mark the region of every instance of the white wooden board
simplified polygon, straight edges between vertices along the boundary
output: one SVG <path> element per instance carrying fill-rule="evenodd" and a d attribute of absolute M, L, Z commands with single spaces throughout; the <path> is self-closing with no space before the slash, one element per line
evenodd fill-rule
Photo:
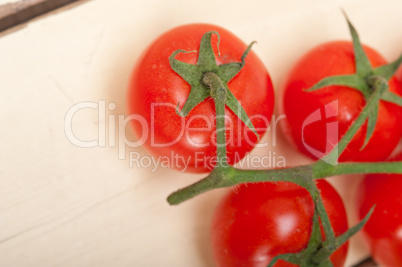
<path fill-rule="evenodd" d="M 259 41 L 254 48 L 268 68 L 276 88 L 280 87 L 286 73 L 299 56 L 321 42 L 338 39 L 351 39 L 340 8 L 344 8 L 360 33 L 362 42 L 374 47 L 389 60 L 395 59 L 402 50 L 402 2 L 397 0 L 342 0 L 229 1 L 137 0 L 98 0 L 87 2 L 77 7 L 30 23 L 25 27 L 0 38 L 0 258 L 0 266 L 13 267 L 95 266 L 99 267 L 142 266 L 213 266 L 208 237 L 212 212 L 224 189 L 210 192 L 176 207 L 170 207 L 165 200 L 168 194 L 201 178 L 201 175 L 179 173 L 173 170 L 130 167 L 130 159 L 118 159 L 119 148 L 108 143 L 103 147 L 81 148 L 73 145 L 65 135 L 65 116 L 69 109 L 79 102 L 114 103 L 117 107 L 113 111 L 106 109 L 106 119 L 126 114 L 125 92 L 131 69 L 142 50 L 161 33 L 177 25 L 194 22 L 205 22 L 220 25 L 235 33 L 246 42 Z M 75 114 L 73 121 L 74 134 L 85 140 L 97 139 L 99 125 L 109 125 L 95 109 L 87 109 Z M 360 177 L 330 179 L 343 194 L 350 216 L 350 223 L 356 223 L 353 213 L 353 196 Z M 289 148 L 282 137 L 278 136 L 278 145 L 270 148 L 286 158 L 288 165 L 302 164 L 306 160 Z M 353 239 L 348 261 L 349 265 L 368 255 L 359 237 Z M 144 149 L 127 149 L 126 153 L 137 152 L 144 156 L 148 155 Z M 127 126 L 127 137 L 134 138 L 131 130 Z M 268 153 L 266 148 L 252 153 Z"/>

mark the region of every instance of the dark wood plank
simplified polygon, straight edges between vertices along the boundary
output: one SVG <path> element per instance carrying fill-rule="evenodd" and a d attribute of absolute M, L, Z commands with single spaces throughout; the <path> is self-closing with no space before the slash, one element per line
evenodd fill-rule
<path fill-rule="evenodd" d="M 26 22 L 34 18 L 72 3 L 82 1 L 80 0 L 21 0 L 21 1 L 10 3 L 0 6 L 0 32 L 6 30 L 10 28 Z"/>
<path fill-rule="evenodd" d="M 361 261 L 361 262 L 351 267 L 378 267 L 378 266 L 374 261 L 372 258 L 368 258 Z"/>

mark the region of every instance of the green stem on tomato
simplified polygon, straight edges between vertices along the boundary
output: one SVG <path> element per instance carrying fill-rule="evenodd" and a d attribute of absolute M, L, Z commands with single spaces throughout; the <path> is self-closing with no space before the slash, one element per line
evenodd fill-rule
<path fill-rule="evenodd" d="M 328 154 L 318 161 L 318 164 L 326 164 L 336 165 L 339 158 L 353 138 L 356 133 L 365 122 L 369 116 L 371 111 L 377 106 L 380 99 L 385 90 L 388 88 L 388 82 L 384 78 L 377 76 L 372 76 L 367 80 L 370 80 L 371 87 L 374 92 L 373 93 L 368 100 L 365 106 L 359 115 L 341 139 Z"/>
<path fill-rule="evenodd" d="M 315 163 L 311 165 L 313 174 L 316 179 L 322 179 L 328 177 L 340 175 L 355 174 L 385 173 L 389 173 L 402 174 L 402 162 L 370 162 L 368 163 L 342 163 L 337 165 L 332 168 L 327 168 L 329 167 L 321 164 Z"/>
<path fill-rule="evenodd" d="M 226 155 L 226 151 L 225 118 L 225 105 L 227 94 L 226 89 L 224 85 L 218 75 L 212 72 L 207 72 L 203 74 L 202 82 L 211 89 L 211 97 L 213 98 L 215 106 L 216 121 L 217 149 L 217 162 L 216 167 L 228 167 Z"/>
<path fill-rule="evenodd" d="M 317 258 L 312 257 L 319 251 L 323 255 L 331 255 L 334 250 L 335 252 L 336 244 L 336 239 L 335 234 L 332 228 L 328 214 L 325 208 L 319 191 L 317 186 L 312 179 L 310 185 L 307 189 L 309 193 L 315 204 L 313 223 L 310 239 L 307 247 L 302 253 L 311 261 L 306 264 L 300 266 L 321 266 L 325 261 L 329 257 Z M 319 225 L 320 225 L 320 221 L 325 233 L 325 241 L 322 241 L 322 237 Z"/>
<path fill-rule="evenodd" d="M 311 260 L 318 263 L 321 262 L 325 261 L 327 259 L 331 256 L 333 252 L 345 243 L 354 235 L 364 227 L 368 220 L 371 216 L 374 210 L 373 206 L 366 215 L 363 220 L 362 220 L 357 224 L 347 230 L 346 232 L 339 236 L 331 243 L 332 247 L 331 246 L 327 246 L 326 241 L 324 242 L 323 246 L 319 249 L 311 256 Z"/>
<path fill-rule="evenodd" d="M 193 184 L 179 190 L 171 194 L 168 198 L 168 202 L 173 205 L 179 204 L 204 192 L 217 188 L 227 187 L 242 183 L 253 182 L 273 182 L 282 181 L 291 182 L 307 188 L 311 179 L 321 179 L 332 176 L 354 174 L 379 173 L 391 173 L 402 174 L 402 162 L 351 163 L 339 163 L 337 166 L 323 165 L 317 163 L 290 168 L 266 170 L 244 170 L 231 167 L 220 169 L 215 169 L 205 178 Z"/>
<path fill-rule="evenodd" d="M 335 252 L 336 244 L 336 239 L 335 234 L 331 225 L 331 224 L 328 213 L 326 211 L 322 198 L 319 193 L 319 191 L 317 187 L 314 182 L 314 186 L 310 188 L 310 194 L 315 194 L 316 196 L 316 200 L 315 202 L 318 215 L 321 220 L 321 224 L 323 228 L 325 235 L 325 240 L 323 243 L 323 247 L 327 253 L 325 254 L 331 255 L 334 250 Z M 324 257 L 323 259 L 327 258 L 328 257 Z M 311 193 L 311 190 L 315 190 L 313 191 Z"/>
<path fill-rule="evenodd" d="M 171 205 L 179 204 L 204 192 L 217 188 L 227 187 L 248 182 L 259 182 L 266 181 L 270 182 L 283 181 L 291 182 L 299 185 L 305 188 L 308 186 L 312 176 L 311 171 L 311 166 L 301 166 L 285 169 L 261 170 L 244 170 L 235 168 L 230 166 L 226 168 L 216 168 L 205 178 L 187 187 L 180 189 L 169 196 L 167 200 Z M 310 173 L 310 176 L 305 174 Z"/>

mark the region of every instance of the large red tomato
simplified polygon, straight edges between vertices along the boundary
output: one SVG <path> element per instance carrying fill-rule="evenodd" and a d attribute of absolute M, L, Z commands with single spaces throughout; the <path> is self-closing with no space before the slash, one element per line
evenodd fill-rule
<path fill-rule="evenodd" d="M 211 240 L 214 257 L 218 266 L 223 267 L 256 266 L 260 267 L 267 266 L 272 258 L 279 254 L 298 252 L 306 247 L 310 236 L 314 211 L 314 204 L 307 190 L 292 183 L 279 182 L 277 183 L 264 183 L 244 184 L 229 192 L 221 201 L 214 214 L 211 231 Z M 337 236 L 347 231 L 347 219 L 344 206 L 340 197 L 333 187 L 324 180 L 319 180 L 317 184 L 334 230 Z M 347 250 L 347 244 L 343 244 L 330 258 L 334 266 L 344 266 Z M 275 267 L 295 265 L 282 261 L 275 263 Z"/>
<path fill-rule="evenodd" d="M 314 48 L 301 58 L 289 73 L 283 88 L 283 113 L 287 116 L 282 125 L 285 132 L 293 144 L 303 153 L 315 159 L 319 158 L 328 153 L 346 132 L 363 108 L 366 102 L 362 94 L 356 90 L 343 86 L 329 86 L 313 92 L 304 91 L 322 79 L 329 76 L 356 73 L 353 48 L 352 42 L 337 41 L 323 44 Z M 385 160 L 395 148 L 402 134 L 402 108 L 388 102 L 380 101 L 377 124 L 371 139 L 365 148 L 361 150 L 366 135 L 367 123 L 358 131 L 340 158 L 340 161 L 378 161 Z M 387 63 L 377 52 L 367 46 L 362 46 L 374 68 Z M 402 85 L 397 84 L 394 77 L 389 82 L 390 91 L 402 95 Z"/>
<path fill-rule="evenodd" d="M 363 229 L 364 236 L 368 242 L 372 257 L 382 266 L 402 266 L 402 179 L 402 175 L 394 174 L 370 174 L 365 177 L 359 188 L 357 201 L 357 205 L 360 218 L 363 218 L 368 210 L 375 205 L 375 209 L 367 223 Z M 394 160 L 402 161 L 402 153 Z"/>
<path fill-rule="evenodd" d="M 132 74 L 128 92 L 128 114 L 136 114 L 132 120 L 135 131 L 150 152 L 168 162 L 175 169 L 197 172 L 209 171 L 214 164 L 216 154 L 215 111 L 213 99 L 208 98 L 193 109 L 187 117 L 183 118 L 176 114 L 175 109 L 179 103 L 180 110 L 186 101 L 190 91 L 190 85 L 170 68 L 169 57 L 175 50 L 182 49 L 188 51 L 199 49 L 201 37 L 208 31 L 217 31 L 220 36 L 219 50 L 221 56 L 218 55 L 217 44 L 218 40 L 216 34 L 211 37 L 217 65 L 234 62 L 241 62 L 241 57 L 247 47 L 244 43 L 233 34 L 222 28 L 213 25 L 203 24 L 191 24 L 175 28 L 165 33 L 155 40 L 142 55 L 134 69 Z M 239 101 L 248 115 L 260 136 L 266 131 L 273 112 L 274 97 L 271 80 L 265 67 L 255 54 L 251 51 L 246 58 L 244 67 L 228 84 L 229 89 Z M 233 112 L 226 107 L 226 123 L 227 149 L 228 163 L 233 164 L 243 158 L 257 143 L 258 139 Z M 177 54 L 176 59 L 191 64 L 197 64 L 198 52 Z"/>

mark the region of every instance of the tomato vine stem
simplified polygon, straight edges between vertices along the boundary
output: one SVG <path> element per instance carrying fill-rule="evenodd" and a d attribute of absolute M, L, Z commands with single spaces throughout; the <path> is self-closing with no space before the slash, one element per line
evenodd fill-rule
<path fill-rule="evenodd" d="M 227 167 L 226 148 L 226 138 L 225 129 L 226 131 L 225 122 L 225 105 L 227 96 L 227 92 L 225 87 L 218 75 L 213 72 L 207 72 L 203 74 L 202 80 L 203 84 L 210 88 L 211 92 L 210 93 L 214 101 L 215 106 L 216 120 L 217 158 L 217 167 Z"/>
<path fill-rule="evenodd" d="M 177 205 L 200 194 L 213 189 L 233 186 L 241 183 L 254 182 L 275 182 L 280 181 L 291 182 L 306 188 L 310 179 L 322 179 L 333 176 L 353 174 L 382 173 L 391 173 L 402 174 L 402 162 L 380 162 L 370 163 L 340 163 L 336 166 L 332 166 L 328 164 L 324 165 L 313 163 L 313 164 L 281 169 L 261 170 L 248 170 L 238 169 L 230 166 L 223 171 L 217 172 L 215 168 L 207 177 L 193 184 L 179 190 L 171 194 L 167 200 L 172 205 Z"/>
<path fill-rule="evenodd" d="M 388 81 L 382 77 L 378 76 L 371 76 L 369 77 L 371 88 L 374 92 L 367 101 L 365 106 L 356 119 L 352 124 L 345 134 L 332 150 L 319 161 L 317 161 L 317 164 L 326 164 L 336 165 L 340 156 L 344 151 L 356 133 L 364 123 L 370 115 L 371 113 L 378 105 L 382 95 L 388 87 Z"/>
<path fill-rule="evenodd" d="M 328 77 L 322 80 L 308 91 L 313 91 L 330 85 L 341 84 L 346 86 L 355 87 L 365 96 L 366 104 L 358 116 L 341 139 L 328 154 L 316 162 L 308 165 L 280 169 L 262 170 L 243 170 L 228 165 L 226 151 L 225 105 L 233 111 L 233 106 L 238 103 L 228 88 L 228 83 L 244 66 L 246 57 L 251 48 L 252 44 L 248 46 L 242 57 L 242 62 L 217 66 L 210 43 L 212 34 L 220 35 L 215 32 L 207 32 L 201 40 L 200 51 L 201 56 L 197 65 L 192 65 L 176 60 L 175 55 L 186 51 L 178 50 L 173 53 L 170 58 L 171 67 L 191 85 L 190 95 L 179 115 L 186 116 L 192 108 L 208 97 L 212 97 L 215 105 L 216 119 L 216 140 L 217 158 L 215 167 L 207 177 L 168 196 L 169 204 L 176 205 L 207 191 L 214 189 L 233 186 L 241 183 L 260 182 L 289 182 L 299 185 L 307 190 L 315 204 L 312 233 L 307 248 L 300 252 L 280 255 L 268 266 L 272 266 L 276 260 L 281 259 L 303 266 L 332 266 L 329 256 L 352 236 L 364 226 L 373 211 L 372 208 L 363 220 L 340 236 L 336 237 L 331 225 L 328 214 L 314 180 L 338 175 L 376 173 L 393 173 L 402 174 L 402 162 L 350 163 L 338 163 L 339 158 L 363 124 L 368 121 L 366 136 L 363 148 L 371 138 L 377 120 L 379 101 L 384 100 L 399 103 L 402 99 L 394 96 L 388 90 L 388 80 L 402 61 L 402 57 L 390 65 L 373 69 L 361 45 L 356 32 L 351 23 L 347 21 L 352 35 L 356 60 L 356 74 Z M 258 136 L 245 111 L 242 109 L 235 114 Z M 320 219 L 325 235 L 325 241 L 323 241 L 317 220 Z"/>
<path fill-rule="evenodd" d="M 216 188 L 233 186 L 240 183 L 251 182 L 259 182 L 266 181 L 270 182 L 281 181 L 291 182 L 301 186 L 308 190 L 316 206 L 316 212 L 321 221 L 325 235 L 325 241 L 322 241 L 321 247 L 309 252 L 307 257 L 319 266 L 331 264 L 328 260 L 329 256 L 355 233 L 361 229 L 372 213 L 372 209 L 364 220 L 357 225 L 348 230 L 341 238 L 336 238 L 323 202 L 317 187 L 314 182 L 314 179 L 321 179 L 335 175 L 368 172 L 388 172 L 390 171 L 402 173 L 402 164 L 398 162 L 376 163 L 338 163 L 338 158 L 345 149 L 353 137 L 369 116 L 371 111 L 377 106 L 381 96 L 388 86 L 387 82 L 384 78 L 378 77 L 373 77 L 371 83 L 374 91 L 358 117 L 354 122 L 340 141 L 329 154 L 322 159 L 312 164 L 290 168 L 271 170 L 243 170 L 228 166 L 226 159 L 225 112 L 225 108 L 226 90 L 218 76 L 212 72 L 208 72 L 204 74 L 202 81 L 211 91 L 211 95 L 214 100 L 216 112 L 217 156 L 217 164 L 212 172 L 204 179 L 186 188 L 179 190 L 168 197 L 169 204 L 178 204 L 183 201 L 209 190 Z M 286 255 L 284 259 L 293 260 L 293 255 Z M 321 237 L 321 233 L 315 233 L 316 237 Z M 316 242 L 313 237 L 310 242 Z"/>

